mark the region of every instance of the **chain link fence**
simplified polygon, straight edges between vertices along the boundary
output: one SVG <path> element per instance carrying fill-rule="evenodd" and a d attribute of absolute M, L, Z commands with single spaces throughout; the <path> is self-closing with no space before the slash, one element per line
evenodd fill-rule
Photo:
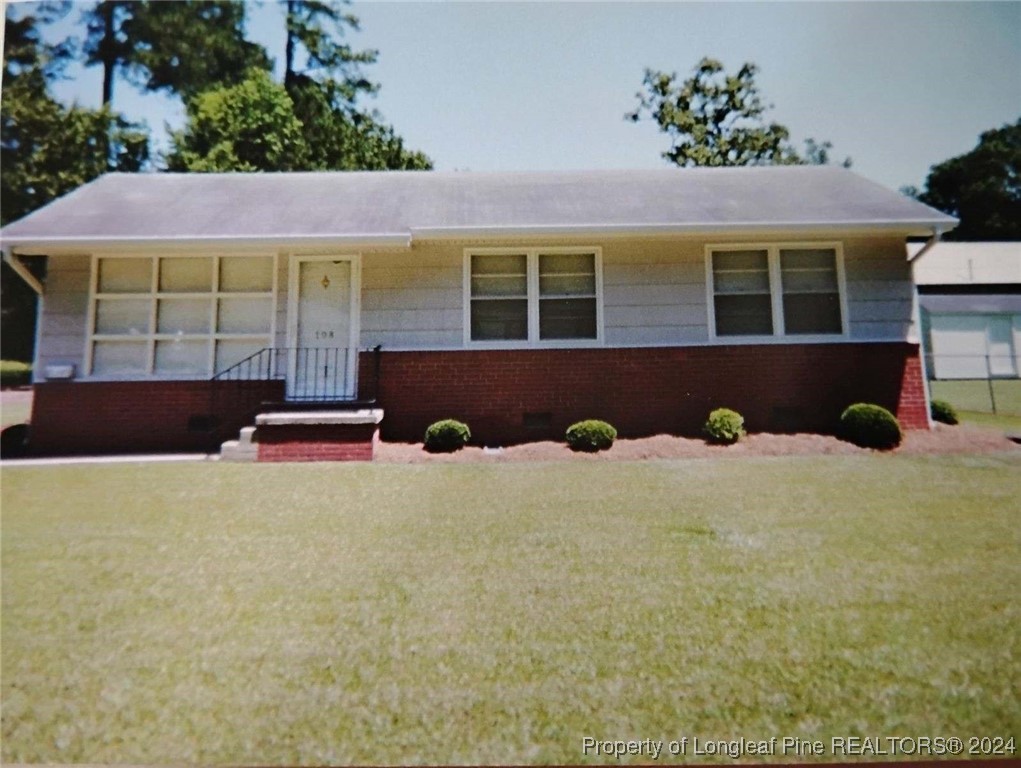
<path fill-rule="evenodd" d="M 937 354 L 927 353 L 925 357 L 931 398 L 948 401 L 958 410 L 985 413 L 1021 416 L 1021 360 L 1017 355 L 1001 354 Z"/>

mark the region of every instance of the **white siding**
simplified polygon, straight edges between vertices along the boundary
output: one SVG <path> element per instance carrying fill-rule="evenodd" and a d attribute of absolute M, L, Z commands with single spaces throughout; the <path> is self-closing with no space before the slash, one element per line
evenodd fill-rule
<path fill-rule="evenodd" d="M 89 286 L 91 265 L 89 255 L 61 255 L 48 258 L 38 342 L 38 357 L 34 371 L 35 381 L 44 381 L 45 366 L 53 364 L 74 364 L 77 377 L 83 373 Z"/>
<path fill-rule="evenodd" d="M 455 244 L 416 245 L 411 252 L 383 253 L 364 253 L 362 259 L 362 291 L 361 346 L 366 347 L 381 345 L 389 349 L 457 348 L 462 345 L 462 300 L 463 248 Z"/>
<path fill-rule="evenodd" d="M 844 256 L 848 303 L 850 337 L 854 340 L 900 341 L 909 340 L 917 341 L 917 331 L 913 323 L 914 289 L 911 280 L 911 266 L 907 261 L 902 240 L 892 238 L 881 240 L 844 240 Z"/>

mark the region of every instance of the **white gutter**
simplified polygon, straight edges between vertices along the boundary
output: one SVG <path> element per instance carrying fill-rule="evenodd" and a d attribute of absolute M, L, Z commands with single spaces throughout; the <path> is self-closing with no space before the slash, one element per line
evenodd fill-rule
<path fill-rule="evenodd" d="M 922 221 L 882 220 L 881 221 L 827 222 L 808 223 L 804 222 L 739 222 L 714 224 L 692 223 L 581 224 L 573 225 L 454 226 L 434 227 L 411 227 L 412 240 L 464 238 L 595 235 L 613 236 L 642 235 L 749 233 L 789 232 L 793 231 L 814 232 L 829 230 L 873 232 L 930 232 L 947 224 L 943 221 Z"/>
<path fill-rule="evenodd" d="M 20 259 L 19 257 L 13 254 L 6 248 L 4 248 L 2 258 L 4 263 L 7 263 L 13 270 L 37 295 L 42 296 L 44 291 L 43 285 Z"/>

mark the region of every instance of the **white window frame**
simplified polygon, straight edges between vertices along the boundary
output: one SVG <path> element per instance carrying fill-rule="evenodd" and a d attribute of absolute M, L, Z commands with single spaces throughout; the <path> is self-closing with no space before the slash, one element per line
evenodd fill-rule
<path fill-rule="evenodd" d="M 845 340 L 849 338 L 849 321 L 846 278 L 842 243 L 838 241 L 794 241 L 790 242 L 758 242 L 706 244 L 705 250 L 706 292 L 709 338 L 711 342 L 726 344 L 754 344 L 798 341 L 807 343 Z M 784 328 L 782 274 L 780 256 L 780 250 L 800 250 L 828 249 L 834 251 L 841 322 L 841 332 L 829 334 L 787 334 Z M 720 251 L 767 251 L 773 333 L 760 335 L 730 335 L 718 336 L 716 332 L 714 276 L 713 271 L 713 254 Z"/>
<path fill-rule="evenodd" d="M 602 346 L 604 342 L 602 248 L 597 246 L 562 246 L 540 247 L 529 246 L 525 247 L 473 247 L 464 249 L 463 266 L 463 340 L 465 347 L 481 349 L 563 348 L 581 348 Z M 526 255 L 528 330 L 527 339 L 498 341 L 472 340 L 471 335 L 471 261 L 473 255 L 522 255 Z M 595 272 L 596 334 L 595 339 L 540 339 L 540 301 L 539 256 L 560 254 L 593 255 Z"/>
<path fill-rule="evenodd" d="M 233 340 L 263 342 L 266 347 L 273 346 L 276 335 L 278 300 L 278 255 L 271 251 L 245 251 L 236 253 L 204 252 L 200 253 L 154 252 L 145 254 L 112 252 L 91 255 L 90 277 L 84 361 L 85 378 L 92 380 L 201 380 L 211 378 L 216 372 L 216 342 Z M 99 300 L 149 300 L 149 331 L 134 338 L 124 334 L 104 334 L 95 332 L 96 309 Z M 216 330 L 219 301 L 228 298 L 269 298 L 272 307 L 269 332 L 265 333 L 240 333 L 220 332 Z M 204 333 L 170 334 L 157 332 L 159 298 L 209 300 L 210 330 Z M 159 292 L 159 264 L 162 259 L 182 259 L 186 258 L 208 258 L 212 260 L 212 290 L 204 292 Z M 262 257 L 272 259 L 272 283 L 270 291 L 219 291 L 221 260 L 238 257 Z M 176 340 L 209 341 L 207 370 L 201 374 L 159 373 L 155 372 L 156 342 Z M 149 260 L 151 267 L 149 291 L 106 293 L 99 292 L 99 264 L 104 259 L 122 259 L 127 258 Z M 95 342 L 142 341 L 146 342 L 146 366 L 143 372 L 119 374 L 97 374 L 92 371 Z"/>

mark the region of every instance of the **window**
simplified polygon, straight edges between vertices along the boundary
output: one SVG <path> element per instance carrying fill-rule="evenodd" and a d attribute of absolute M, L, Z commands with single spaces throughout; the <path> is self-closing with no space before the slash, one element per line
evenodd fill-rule
<path fill-rule="evenodd" d="M 799 245 L 749 246 L 712 246 L 707 249 L 707 270 L 710 282 L 712 326 L 716 337 L 793 336 L 829 336 L 842 334 L 844 326 L 841 291 L 841 259 L 838 245 Z"/>
<path fill-rule="evenodd" d="M 178 256 L 172 257 L 97 257 L 94 261 L 91 303 L 92 318 L 88 354 L 91 374 L 99 376 L 158 376 L 172 378 L 207 377 L 272 344 L 274 328 L 275 260 L 273 256 Z"/>
<path fill-rule="evenodd" d="M 467 341 L 474 343 L 543 343 L 599 341 L 600 336 L 600 255 L 598 249 L 550 248 L 546 249 L 513 249 L 466 251 L 466 316 Z"/>

